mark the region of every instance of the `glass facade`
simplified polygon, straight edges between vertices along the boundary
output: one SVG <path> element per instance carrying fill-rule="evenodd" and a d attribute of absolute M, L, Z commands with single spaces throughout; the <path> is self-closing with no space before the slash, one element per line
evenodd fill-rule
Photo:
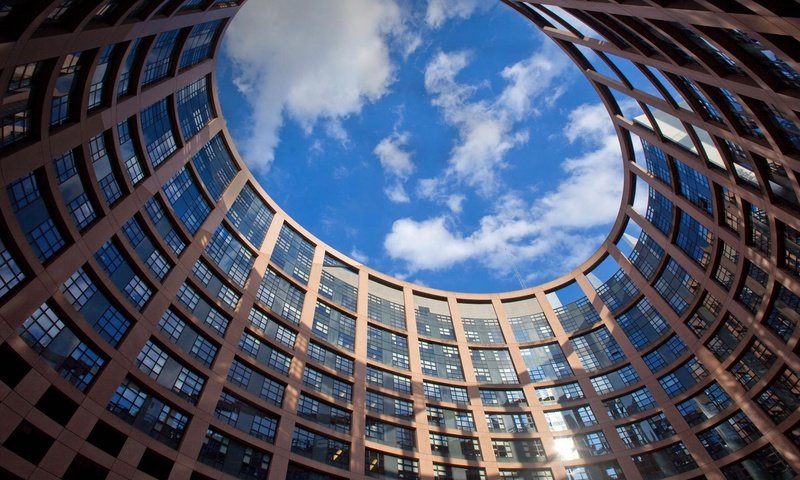
<path fill-rule="evenodd" d="M 514 0 L 504 2 L 569 51 L 611 113 L 627 184 L 616 223 L 602 247 L 574 270 L 546 284 L 510 292 L 463 294 L 438 290 L 392 278 L 344 256 L 305 230 L 265 193 L 238 154 L 221 114 L 214 70 L 222 32 L 244 2 L 227 0 L 6 2 L 0 6 L 0 80 L 0 157 L 6 194 L 0 205 L 0 372 L 7 425 L 0 452 L 15 455 L 0 468 L 3 477 L 26 478 L 41 465 L 54 477 L 244 478 L 536 479 L 793 478 L 800 469 L 798 325 L 800 318 L 797 157 L 800 147 L 797 35 L 791 35 L 796 8 L 785 2 L 706 1 L 668 2 L 569 2 L 561 7 Z"/>

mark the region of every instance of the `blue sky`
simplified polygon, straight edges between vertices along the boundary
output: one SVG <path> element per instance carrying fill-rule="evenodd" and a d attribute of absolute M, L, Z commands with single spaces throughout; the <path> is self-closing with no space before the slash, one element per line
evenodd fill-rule
<path fill-rule="evenodd" d="M 618 209 L 622 182 L 619 147 L 608 115 L 577 68 L 531 24 L 504 4 L 472 0 L 449 1 L 353 0 L 314 3 L 314 9 L 300 8 L 292 0 L 249 0 L 228 31 L 218 71 L 222 107 L 239 150 L 267 191 L 287 213 L 328 244 L 359 261 L 393 276 L 434 287 L 465 292 L 512 290 L 546 281 L 566 272 L 588 257 L 606 237 Z"/>

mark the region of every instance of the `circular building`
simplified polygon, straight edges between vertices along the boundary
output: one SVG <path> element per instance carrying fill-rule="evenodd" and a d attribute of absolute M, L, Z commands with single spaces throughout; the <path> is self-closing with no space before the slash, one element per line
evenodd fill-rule
<path fill-rule="evenodd" d="M 585 74 L 605 106 L 618 136 L 624 165 L 624 192 L 617 220 L 602 247 L 575 270 L 551 282 L 519 291 L 480 295 L 441 291 L 392 279 L 333 250 L 284 213 L 249 173 L 227 131 L 216 92 L 215 60 L 224 31 L 242 2 L 235 0 L 0 0 L 0 416 L 0 474 L 3 478 L 66 479 L 365 479 L 790 479 L 800 471 L 800 360 L 798 354 L 800 295 L 800 5 L 792 0 L 556 0 L 546 3 L 504 0 L 556 43 Z"/>

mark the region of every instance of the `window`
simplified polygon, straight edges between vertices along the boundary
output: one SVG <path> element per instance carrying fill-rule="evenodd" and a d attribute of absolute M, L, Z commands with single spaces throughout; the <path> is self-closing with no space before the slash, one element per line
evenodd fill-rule
<path fill-rule="evenodd" d="M 405 317 L 405 308 L 403 304 L 390 301 L 373 294 L 369 292 L 368 297 L 368 316 L 370 319 L 401 330 L 406 330 Z"/>
<path fill-rule="evenodd" d="M 580 359 L 585 370 L 590 372 L 607 367 L 625 359 L 625 357 L 620 347 L 609 331 L 607 327 L 604 326 L 599 329 L 571 339 L 570 343 Z"/>
<path fill-rule="evenodd" d="M 132 323 L 96 286 L 94 281 L 81 267 L 69 277 L 62 287 L 62 291 L 69 302 L 81 313 L 88 324 L 115 348 Z"/>
<path fill-rule="evenodd" d="M 312 260 L 314 252 L 314 246 L 287 225 L 283 225 L 276 243 L 270 260 L 285 272 L 304 284 L 308 283 Z"/>
<path fill-rule="evenodd" d="M 313 335 L 326 341 L 333 345 L 337 345 L 350 351 L 354 351 L 355 341 L 355 319 L 328 306 L 318 301 L 316 306 L 312 330 Z"/>
<path fill-rule="evenodd" d="M 196 169 L 200 178 L 208 192 L 215 201 L 219 201 L 222 195 L 238 172 L 238 169 L 222 139 L 222 136 L 218 134 L 205 145 L 200 150 L 196 155 L 192 157 L 192 163 Z"/>
<path fill-rule="evenodd" d="M 457 347 L 422 341 L 419 341 L 419 349 L 423 374 L 452 379 L 460 380 L 464 379 L 462 367 Z"/>
<path fill-rule="evenodd" d="M 174 212 L 190 233 L 195 234 L 210 213 L 211 207 L 201 193 L 187 167 L 183 167 L 163 186 L 163 190 Z"/>
<path fill-rule="evenodd" d="M 186 414 L 166 403 L 160 398 L 146 391 L 132 379 L 126 378 L 117 389 L 108 405 L 107 409 L 125 421 L 135 426 L 145 433 L 174 449 L 178 446 L 189 420 Z"/>
<path fill-rule="evenodd" d="M 296 425 L 292 438 L 291 448 L 292 452 L 336 467 L 346 469 L 349 464 L 349 453 L 350 445 L 326 436 L 312 432 Z"/>
<path fill-rule="evenodd" d="M 117 130 L 119 138 L 119 145 L 122 156 L 122 160 L 126 168 L 126 171 L 133 185 L 136 185 L 144 179 L 145 174 L 143 165 L 138 150 L 138 145 L 134 142 L 130 132 L 134 121 L 134 117 L 132 117 L 117 124 Z"/>
<path fill-rule="evenodd" d="M 176 41 L 180 30 L 172 30 L 158 35 L 146 59 L 142 75 L 142 85 L 145 86 L 153 83 L 165 77 L 170 73 L 173 57 L 173 51 L 176 45 Z"/>
<path fill-rule="evenodd" d="M 218 28 L 223 23 L 219 20 L 218 20 L 195 25 L 187 39 L 182 53 L 180 59 L 179 67 L 182 69 L 192 66 L 210 57 L 211 53 L 211 43 Z"/>
<path fill-rule="evenodd" d="M 407 338 L 404 336 L 368 325 L 367 352 L 368 358 L 378 361 L 382 363 L 407 370 L 409 369 L 408 345 Z"/>
<path fill-rule="evenodd" d="M 90 139 L 88 143 L 89 147 L 90 157 L 95 175 L 107 204 L 112 205 L 123 195 L 116 175 L 114 166 L 106 148 L 106 134 L 102 133 Z"/>
<path fill-rule="evenodd" d="M 268 267 L 256 296 L 258 300 L 262 302 L 274 312 L 282 316 L 287 320 L 295 324 L 299 323 L 305 296 L 305 293 L 287 280 L 280 276 L 270 267 Z"/>
<path fill-rule="evenodd" d="M 259 247 L 263 242 L 267 230 L 273 218 L 274 213 L 257 193 L 253 187 L 248 183 L 240 192 L 235 202 L 227 213 L 227 218 L 236 229 L 254 246 Z"/>
<path fill-rule="evenodd" d="M 229 277 L 234 283 L 240 287 L 244 287 L 245 282 L 252 269 L 253 264 L 255 260 L 255 255 L 236 238 L 223 223 L 217 229 L 207 245 L 205 250 L 208 255 Z"/>
<path fill-rule="evenodd" d="M 25 279 L 25 275 L 9 251 L 5 246 L 1 239 L 0 241 L 0 297 L 4 296 L 9 292 L 17 285 Z"/>
<path fill-rule="evenodd" d="M 50 214 L 48 204 L 40 193 L 36 172 L 32 172 L 10 184 L 7 189 L 12 208 L 19 224 L 24 233 L 27 240 L 36 254 L 40 261 L 44 262 L 48 260 L 66 245 L 65 239 Z"/>
<path fill-rule="evenodd" d="M 177 146 L 170 121 L 168 104 L 166 99 L 162 99 L 143 110 L 140 115 L 141 121 L 141 129 L 148 156 L 153 167 L 156 167 L 169 157 L 173 152 L 177 150 Z"/>
<path fill-rule="evenodd" d="M 211 121 L 214 116 L 209 97 L 207 87 L 207 77 L 203 77 L 180 89 L 176 93 L 176 99 L 178 111 L 178 116 L 181 132 L 185 140 L 189 140 Z"/>
<path fill-rule="evenodd" d="M 63 322 L 58 313 L 45 303 L 38 308 L 17 330 L 21 338 L 46 362 L 64 378 L 80 391 L 86 391 L 105 362 L 103 358 L 86 344 Z M 65 352 L 64 346 L 69 346 Z"/>
<path fill-rule="evenodd" d="M 531 379 L 534 383 L 546 380 L 555 380 L 566 377 L 573 376 L 572 370 L 568 363 L 564 354 L 557 342 L 541 346 L 526 348 L 521 348 L 520 352 Z"/>

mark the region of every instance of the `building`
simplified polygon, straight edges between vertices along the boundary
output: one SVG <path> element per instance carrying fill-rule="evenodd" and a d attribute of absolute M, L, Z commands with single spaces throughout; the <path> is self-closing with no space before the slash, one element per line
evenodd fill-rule
<path fill-rule="evenodd" d="M 281 211 L 247 171 L 219 114 L 213 63 L 221 37 L 240 0 L 0 0 L 0 222 L 0 476 L 13 479 L 210 478 L 641 479 L 788 479 L 800 472 L 800 363 L 798 356 L 800 287 L 800 128 L 800 5 L 790 0 L 554 0 L 548 4 L 504 0 L 549 36 L 585 73 L 610 113 L 622 147 L 625 179 L 622 207 L 606 243 L 579 268 L 547 284 L 504 294 L 464 295 L 411 285 L 358 265 L 322 243 Z"/>

